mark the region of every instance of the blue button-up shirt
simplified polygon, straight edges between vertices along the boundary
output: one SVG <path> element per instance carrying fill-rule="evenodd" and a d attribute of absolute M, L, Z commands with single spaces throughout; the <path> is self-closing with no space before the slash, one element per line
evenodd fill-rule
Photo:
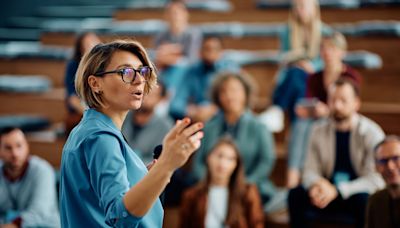
<path fill-rule="evenodd" d="M 130 214 L 126 209 L 123 202 L 123 197 L 128 190 L 142 179 L 147 173 L 146 167 L 125 141 L 121 133 L 109 117 L 93 109 L 89 109 L 85 112 L 82 120 L 71 133 L 63 149 L 61 171 L 60 196 L 61 223 L 63 227 L 152 227 L 162 227 L 163 209 L 158 199 L 144 217 L 137 217 Z"/>

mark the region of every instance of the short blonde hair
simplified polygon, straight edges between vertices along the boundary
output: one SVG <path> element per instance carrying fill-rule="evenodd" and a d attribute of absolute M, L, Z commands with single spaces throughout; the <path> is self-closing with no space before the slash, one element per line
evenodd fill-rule
<path fill-rule="evenodd" d="M 126 51 L 131 53 L 137 57 L 141 61 L 143 66 L 148 66 L 152 68 L 151 76 L 146 81 L 144 92 L 147 95 L 157 83 L 157 76 L 155 68 L 143 46 L 138 41 L 124 40 L 117 40 L 112 42 L 103 44 L 98 44 L 89 52 L 85 54 L 80 62 L 75 79 L 75 87 L 78 95 L 86 104 L 90 108 L 97 108 L 104 107 L 105 105 L 100 94 L 93 91 L 88 82 L 88 77 L 104 71 L 110 62 L 113 55 L 116 51 Z"/>

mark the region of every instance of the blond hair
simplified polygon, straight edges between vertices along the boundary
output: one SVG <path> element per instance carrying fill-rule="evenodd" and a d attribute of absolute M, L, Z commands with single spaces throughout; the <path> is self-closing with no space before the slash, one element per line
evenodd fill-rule
<path fill-rule="evenodd" d="M 291 52 L 298 54 L 300 53 L 306 56 L 303 56 L 310 59 L 317 57 L 319 53 L 320 46 L 322 34 L 322 24 L 320 16 L 320 9 L 319 5 L 318 0 L 307 0 L 313 2 L 315 12 L 314 17 L 311 22 L 311 35 L 307 41 L 305 38 L 305 31 L 304 26 L 300 20 L 299 16 L 294 12 L 295 6 L 294 0 L 292 4 L 292 9 L 289 14 L 289 26 L 291 34 L 290 38 Z"/>
<path fill-rule="evenodd" d="M 96 45 L 92 50 L 83 56 L 78 68 L 75 79 L 75 87 L 78 95 L 86 104 L 90 108 L 98 108 L 105 107 L 101 93 L 96 93 L 90 86 L 88 80 L 89 76 L 105 71 L 106 68 L 110 62 L 113 55 L 116 51 L 126 51 L 131 53 L 137 57 L 141 61 L 143 66 L 148 66 L 152 68 L 151 76 L 145 82 L 144 94 L 148 94 L 157 83 L 157 77 L 154 65 L 151 61 L 144 47 L 138 41 L 124 40 L 117 40 L 109 43 Z"/>

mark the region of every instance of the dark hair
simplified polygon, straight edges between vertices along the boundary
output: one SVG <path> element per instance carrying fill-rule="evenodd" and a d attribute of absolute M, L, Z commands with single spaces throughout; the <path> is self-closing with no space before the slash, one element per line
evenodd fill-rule
<path fill-rule="evenodd" d="M 247 77 L 246 78 L 244 74 L 240 74 L 232 72 L 223 72 L 216 77 L 211 86 L 210 95 L 211 95 L 211 99 L 218 107 L 222 109 L 222 106 L 219 98 L 222 85 L 227 81 L 230 79 L 236 79 L 240 81 L 244 88 L 246 97 L 246 107 L 251 107 L 252 103 L 252 98 L 253 92 L 255 88 L 254 85 L 247 75 Z"/>
<path fill-rule="evenodd" d="M 1 146 L 2 136 L 3 136 L 12 132 L 16 130 L 23 131 L 19 128 L 14 126 L 10 126 L 8 127 L 0 128 L 0 144 Z"/>
<path fill-rule="evenodd" d="M 387 135 L 389 136 L 385 136 L 385 138 L 376 145 L 375 144 L 374 151 L 376 153 L 382 145 L 387 143 L 390 142 L 396 142 L 400 143 L 400 137 L 396 135 Z"/>
<path fill-rule="evenodd" d="M 350 85 L 353 90 L 356 97 L 360 97 L 360 88 L 357 83 L 353 79 L 346 77 L 340 77 L 339 79 L 335 81 L 334 86 L 337 87 L 341 87 L 347 84 Z"/>
<path fill-rule="evenodd" d="M 85 38 L 89 35 L 95 35 L 95 33 L 86 31 L 87 32 L 80 33 L 77 37 L 74 46 L 73 55 L 73 59 L 78 62 L 80 61 L 84 54 L 85 53 L 82 53 L 83 42 Z"/>
<path fill-rule="evenodd" d="M 244 212 L 243 205 L 243 200 L 245 196 L 246 192 L 246 184 L 244 171 L 242 159 L 238 148 L 233 139 L 228 135 L 227 135 L 220 138 L 219 140 L 213 147 L 208 154 L 207 158 L 213 153 L 215 149 L 224 144 L 231 146 L 234 150 L 236 155 L 236 162 L 237 164 L 230 178 L 228 187 L 229 195 L 228 206 L 228 210 L 226 218 L 225 223 L 226 224 L 232 227 L 238 222 L 239 215 Z M 207 174 L 202 187 L 203 191 L 207 192 L 209 188 L 211 179 L 211 175 L 209 169 L 208 164 L 206 161 Z"/>

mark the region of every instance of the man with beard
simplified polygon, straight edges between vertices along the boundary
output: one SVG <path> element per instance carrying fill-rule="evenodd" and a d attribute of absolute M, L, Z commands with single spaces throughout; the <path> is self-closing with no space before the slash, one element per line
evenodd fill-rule
<path fill-rule="evenodd" d="M 53 168 L 45 161 L 38 157 L 29 155 L 29 147 L 23 132 L 19 128 L 8 127 L 0 130 L 0 227 L 8 228 L 17 227 L 60 227 L 60 221 L 57 202 L 56 182 Z"/>
<path fill-rule="evenodd" d="M 348 222 L 355 223 L 356 227 L 364 227 L 365 212 L 368 196 L 384 186 L 384 182 L 375 169 L 373 149 L 375 145 L 384 138 L 384 134 L 380 127 L 371 120 L 357 113 L 361 103 L 358 89 L 350 79 L 338 79 L 328 90 L 328 105 L 331 112 L 330 118 L 317 122 L 311 131 L 302 181 L 302 186 L 292 189 L 289 194 L 289 208 L 290 220 L 292 227 L 309 227 L 308 222 L 315 220 L 323 222 L 329 222 L 341 220 Z"/>
<path fill-rule="evenodd" d="M 369 198 L 367 212 L 366 228 L 377 228 L 384 227 L 391 228 L 400 227 L 400 137 L 396 136 L 388 136 L 380 143 L 376 147 L 375 153 L 376 165 L 377 170 L 382 176 L 386 183 L 386 188 L 377 192 Z"/>

